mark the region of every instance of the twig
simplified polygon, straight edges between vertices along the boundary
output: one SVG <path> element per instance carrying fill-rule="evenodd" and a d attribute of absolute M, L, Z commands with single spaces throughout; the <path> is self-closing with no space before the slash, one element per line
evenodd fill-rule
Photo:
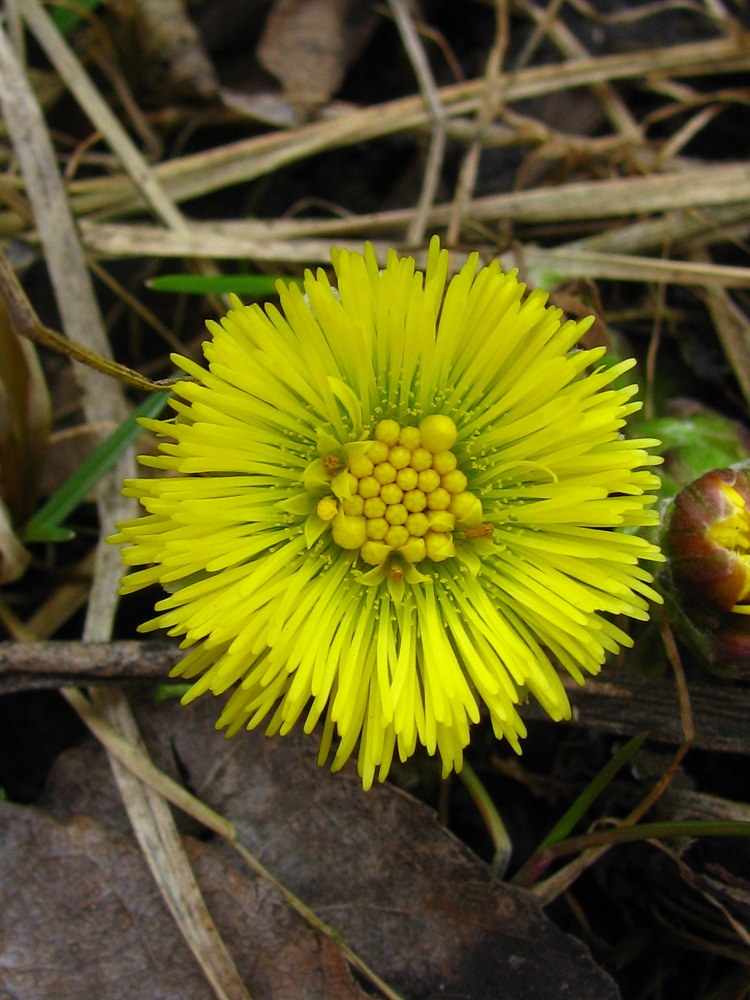
<path fill-rule="evenodd" d="M 153 381 L 112 359 L 66 337 L 41 323 L 5 255 L 0 250 L 0 296 L 4 299 L 15 333 L 52 350 L 86 366 L 92 370 L 116 379 L 135 388 L 150 392 L 163 391 L 166 383 Z"/>
<path fill-rule="evenodd" d="M 118 681 L 140 681 L 159 682 L 165 680 L 171 667 L 177 663 L 181 655 L 179 649 L 171 643 L 130 641 L 112 642 L 28 641 L 35 638 L 32 628 L 22 642 L 0 643 L 0 692 L 42 687 L 53 688 L 73 684 L 81 686 L 96 683 Z"/>
<path fill-rule="evenodd" d="M 439 92 L 418 34 L 415 28 L 405 0 L 388 0 L 406 51 L 416 75 L 422 93 L 431 115 L 431 137 L 425 167 L 422 189 L 406 238 L 407 246 L 418 246 L 422 244 L 430 212 L 435 200 L 443 164 L 445 145 L 445 114 L 440 101 Z"/>
<path fill-rule="evenodd" d="M 281 132 L 266 134 L 167 161 L 154 167 L 153 172 L 171 198 L 177 202 L 262 176 L 321 152 L 431 125 L 432 114 L 421 94 L 351 111 L 340 117 Z M 506 104 L 548 93 L 620 79 L 632 79 L 655 74 L 690 75 L 741 71 L 750 68 L 747 35 L 739 32 L 731 38 L 597 58 L 577 59 L 560 64 L 536 66 L 513 74 L 502 74 L 499 83 Z M 126 211 L 144 204 L 141 197 L 133 194 L 131 181 L 123 178 L 107 177 L 75 182 L 70 189 L 76 214 Z M 479 110 L 487 87 L 484 78 L 440 88 L 437 95 L 447 117 L 463 117 Z"/>
<path fill-rule="evenodd" d="M 658 622 L 667 657 L 675 675 L 675 685 L 678 695 L 682 733 L 682 741 L 664 772 L 641 801 L 618 825 L 622 827 L 634 827 L 664 793 L 678 772 L 679 766 L 696 739 L 691 702 L 684 673 L 675 641 L 665 613 L 661 609 L 658 613 Z M 543 906 L 552 902 L 561 892 L 565 891 L 580 874 L 594 863 L 614 845 L 608 843 L 600 847 L 588 847 L 571 863 L 545 880 L 536 884 L 531 891 Z M 579 838 L 571 838 L 565 849 L 567 854 L 578 843 L 582 846 L 598 839 L 596 834 L 586 834 Z M 606 841 L 606 830 L 599 835 Z"/>
<path fill-rule="evenodd" d="M 488 60 L 485 74 L 486 86 L 484 97 L 478 115 L 476 136 L 465 153 L 460 170 L 445 242 L 452 247 L 458 242 L 464 213 L 475 187 L 483 144 L 485 131 L 494 118 L 501 103 L 501 92 L 499 84 L 502 64 L 508 41 L 508 21 L 507 0 L 495 0 L 496 14 L 496 29 L 494 42 Z"/>
<path fill-rule="evenodd" d="M 57 71 L 112 149 L 134 183 L 156 215 L 170 227 L 177 230 L 186 228 L 186 224 L 180 212 L 163 190 L 158 178 L 138 151 L 120 122 L 95 88 L 50 18 L 36 0 L 21 0 L 21 8 L 25 20 Z"/>
<path fill-rule="evenodd" d="M 3 31 L 0 26 L 0 87 L 5 123 L 17 154 L 42 242 L 64 327 L 70 338 L 80 340 L 87 351 L 100 356 L 110 355 L 109 346 L 57 167 L 52 146 L 39 105 Z M 218 998 L 222 1000 L 248 1000 L 248 994 L 207 909 L 166 801 L 135 779 L 112 757 L 112 768 L 141 849 L 167 905 Z M 109 637 L 116 604 L 117 583 L 120 573 L 118 553 L 101 538 L 96 549 L 94 578 L 84 630 L 84 639 L 104 641 Z M 117 385 L 97 371 L 84 367 L 75 370 L 83 391 L 83 403 L 87 419 L 94 423 L 109 420 L 120 423 L 128 410 Z M 131 505 L 119 495 L 119 482 L 123 476 L 134 472 L 132 455 L 127 454 L 99 484 L 97 494 L 100 522 L 106 532 L 107 526 L 130 515 Z M 92 693 L 110 719 L 133 744 L 139 741 L 138 730 L 123 693 L 116 687 L 103 694 Z"/>
<path fill-rule="evenodd" d="M 119 641 L 85 643 L 56 641 L 39 641 L 31 643 L 0 642 L 0 684 L 5 679 L 47 680 L 47 687 L 86 683 L 90 680 L 166 680 L 171 669 L 182 655 L 176 644 L 154 640 Z M 590 678 L 583 688 L 565 676 L 562 681 L 574 710 L 569 725 L 622 736 L 648 731 L 651 739 L 677 747 L 684 739 L 679 702 L 675 695 L 675 685 L 667 681 L 610 673 L 606 679 Z M 750 756 L 750 732 L 746 723 L 750 714 L 750 691 L 736 686 L 727 687 L 694 683 L 690 689 L 695 731 L 693 746 L 701 749 Z M 525 719 L 548 720 L 542 708 L 532 702 L 522 708 Z"/>
<path fill-rule="evenodd" d="M 546 10 L 541 10 L 529 0 L 515 0 L 516 5 L 536 22 L 536 29 L 530 43 L 540 31 L 547 34 L 560 51 L 569 59 L 589 58 L 589 54 L 579 40 L 557 16 L 557 9 L 561 4 L 554 3 Z M 641 129 L 626 105 L 608 81 L 601 81 L 591 85 L 590 89 L 600 104 L 614 128 L 633 142 L 641 142 L 643 137 Z"/>

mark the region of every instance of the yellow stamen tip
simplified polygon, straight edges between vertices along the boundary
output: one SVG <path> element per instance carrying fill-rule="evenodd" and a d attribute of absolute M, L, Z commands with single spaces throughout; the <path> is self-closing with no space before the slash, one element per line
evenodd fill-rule
<path fill-rule="evenodd" d="M 333 519 L 338 512 L 338 506 L 335 499 L 331 496 L 322 498 L 318 503 L 316 510 L 318 517 L 325 521 L 329 521 Z"/>
<path fill-rule="evenodd" d="M 423 446 L 428 449 L 434 454 L 452 449 L 457 440 L 457 429 L 453 420 L 449 417 L 439 414 L 433 414 L 423 419 L 420 424 L 420 428 Z"/>

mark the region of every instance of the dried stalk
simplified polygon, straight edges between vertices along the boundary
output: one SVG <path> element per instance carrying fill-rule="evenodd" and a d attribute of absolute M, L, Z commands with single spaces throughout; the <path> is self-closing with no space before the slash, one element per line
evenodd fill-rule
<path fill-rule="evenodd" d="M 431 113 L 420 94 L 345 113 L 341 116 L 282 132 L 269 133 L 156 165 L 152 171 L 172 199 L 179 202 L 274 172 L 282 167 L 325 151 L 389 135 L 431 126 Z M 674 76 L 745 71 L 750 67 L 750 46 L 744 33 L 736 37 L 606 57 L 574 60 L 558 65 L 545 65 L 499 75 L 498 86 L 505 104 L 549 93 L 604 82 L 667 73 Z M 111 216 L 143 207 L 144 202 L 128 179 L 114 176 L 75 182 L 69 186 L 76 215 L 94 214 Z M 438 92 L 441 107 L 449 118 L 476 114 L 486 94 L 486 81 L 481 79 L 442 87 Z"/>
<path fill-rule="evenodd" d="M 108 357 L 109 347 L 48 134 L 39 106 L 4 31 L 0 28 L 0 91 L 5 121 L 16 152 L 44 248 L 45 256 L 66 332 L 73 339 L 83 341 L 88 352 Z M 111 765 L 138 841 L 166 903 L 216 995 L 224 1000 L 249 1000 L 246 989 L 206 907 L 166 801 L 139 781 L 112 756 Z M 103 543 L 103 538 L 96 549 L 94 580 L 84 630 L 85 640 L 108 640 L 115 609 L 120 566 L 117 552 Z M 128 409 L 117 386 L 99 372 L 84 366 L 76 370 L 83 393 L 83 405 L 88 421 L 121 423 Z M 128 455 L 100 482 L 97 499 L 102 528 L 131 514 L 130 505 L 118 493 L 122 475 L 134 472 L 132 455 Z M 122 691 L 114 686 L 105 695 L 92 693 L 109 720 L 132 744 L 139 745 L 137 726 Z"/>

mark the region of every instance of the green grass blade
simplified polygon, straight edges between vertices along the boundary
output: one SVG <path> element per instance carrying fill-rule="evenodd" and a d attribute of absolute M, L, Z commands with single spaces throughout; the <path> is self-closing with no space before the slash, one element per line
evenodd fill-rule
<path fill-rule="evenodd" d="M 116 462 L 141 431 L 138 421 L 138 417 L 157 417 L 164 406 L 170 393 L 162 392 L 148 397 L 126 419 L 81 465 L 75 472 L 28 522 L 22 536 L 23 543 L 44 542 L 55 542 L 69 539 L 74 534 L 62 527 L 62 523 L 89 494 L 98 481 Z"/>
<path fill-rule="evenodd" d="M 192 683 L 167 683 L 157 685 L 151 693 L 152 699 L 157 702 L 177 699 L 180 698 L 191 689 Z"/>
<path fill-rule="evenodd" d="M 570 806 L 545 837 L 537 848 L 510 880 L 515 884 L 526 886 L 534 883 L 550 863 L 550 850 L 554 850 L 553 845 L 564 840 L 585 814 L 596 799 L 607 786 L 616 774 L 638 750 L 646 738 L 646 733 L 641 733 L 630 739 L 603 767 Z"/>
<path fill-rule="evenodd" d="M 157 276 L 147 282 L 148 287 L 154 290 L 176 293 L 205 295 L 210 294 L 227 294 L 231 293 L 255 297 L 271 296 L 276 294 L 276 282 L 280 280 L 298 283 L 297 279 L 263 275 L 204 275 L 177 273 Z"/>
<path fill-rule="evenodd" d="M 735 820 L 683 820 L 679 821 L 662 821 L 624 826 L 615 826 L 580 835 L 547 847 L 543 852 L 549 860 L 580 852 L 587 849 L 648 840 L 661 840 L 686 837 L 691 838 L 714 836 L 726 837 L 731 836 L 750 837 L 750 822 Z"/>
<path fill-rule="evenodd" d="M 66 35 L 84 19 L 85 13 L 93 10 L 100 6 L 102 0 L 68 0 L 63 4 L 56 5 L 50 9 L 51 18 L 61 34 Z"/>
<path fill-rule="evenodd" d="M 646 737 L 646 733 L 640 733 L 632 738 L 611 758 L 586 787 L 544 838 L 537 849 L 539 851 L 566 838 L 571 831 L 585 814 L 596 799 L 619 771 L 639 749 Z"/>
<path fill-rule="evenodd" d="M 503 877 L 510 861 L 512 850 L 512 844 L 504 823 L 491 797 L 471 766 L 468 762 L 464 760 L 462 768 L 459 772 L 459 777 L 476 805 L 486 825 L 494 846 L 495 854 L 491 866 L 494 874 L 499 878 Z"/>

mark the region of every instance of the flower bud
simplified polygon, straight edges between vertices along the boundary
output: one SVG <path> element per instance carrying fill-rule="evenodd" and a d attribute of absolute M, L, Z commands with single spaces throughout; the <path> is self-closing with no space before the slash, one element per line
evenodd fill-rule
<path fill-rule="evenodd" d="M 429 510 L 426 514 L 430 530 L 438 532 L 449 532 L 453 531 L 455 523 L 455 516 L 447 510 Z"/>
<path fill-rule="evenodd" d="M 420 424 L 422 446 L 429 449 L 433 454 L 452 449 L 457 440 L 457 429 L 455 423 L 450 417 L 440 414 L 436 414 L 425 417 Z"/>
<path fill-rule="evenodd" d="M 666 548 L 675 582 L 687 595 L 722 611 L 734 610 L 736 606 L 750 604 L 750 471 L 727 468 L 706 473 L 681 491 L 675 499 L 673 512 L 666 534 Z"/>
<path fill-rule="evenodd" d="M 750 617 L 743 615 L 723 615 L 716 630 L 708 634 L 710 665 L 713 672 L 722 677 L 746 681 L 750 681 Z"/>
<path fill-rule="evenodd" d="M 455 555 L 455 547 L 452 536 L 448 533 L 439 533 L 432 531 L 428 531 L 424 538 L 427 556 L 434 562 L 441 562 Z"/>
<path fill-rule="evenodd" d="M 378 566 L 383 564 L 392 550 L 390 546 L 380 541 L 367 541 L 362 547 L 360 551 L 360 555 L 363 561 L 372 566 Z"/>
<path fill-rule="evenodd" d="M 453 514 L 463 527 L 475 527 L 483 521 L 483 512 L 481 502 L 473 493 L 466 491 L 454 495 L 451 500 L 448 510 Z"/>
<path fill-rule="evenodd" d="M 367 541 L 366 520 L 365 516 L 350 516 L 340 512 L 331 520 L 333 540 L 343 549 L 358 549 Z"/>
<path fill-rule="evenodd" d="M 399 553 L 407 562 L 412 563 L 419 562 L 426 558 L 427 553 L 426 544 L 422 537 L 410 537 L 406 543 L 398 549 Z"/>

